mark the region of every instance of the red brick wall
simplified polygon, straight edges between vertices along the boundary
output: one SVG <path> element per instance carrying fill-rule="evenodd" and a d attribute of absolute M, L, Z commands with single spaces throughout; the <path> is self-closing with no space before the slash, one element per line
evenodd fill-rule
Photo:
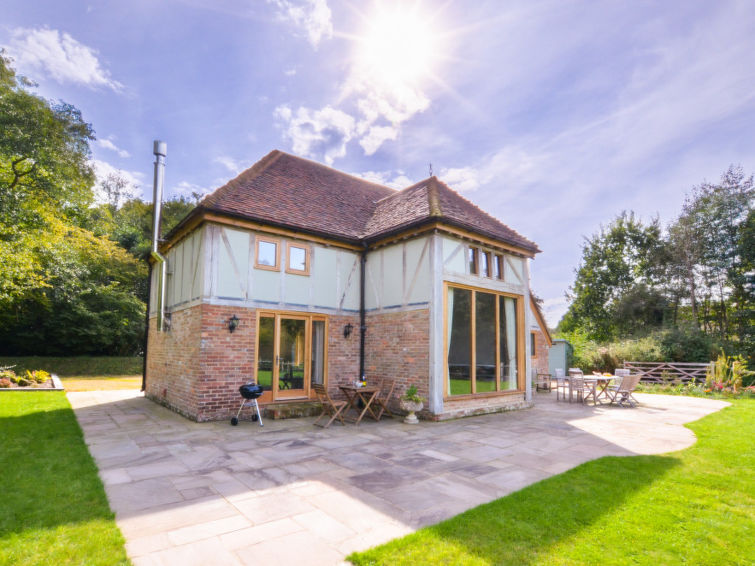
<path fill-rule="evenodd" d="M 548 356 L 549 346 L 542 331 L 538 330 L 533 333 L 535 337 L 535 355 L 532 359 L 532 368 L 537 370 L 538 372 L 547 373 L 549 372 L 549 363 Z"/>
<path fill-rule="evenodd" d="M 411 385 L 415 385 L 421 397 L 428 399 L 429 377 L 430 317 L 428 309 L 386 313 L 368 313 L 366 320 L 367 325 L 365 369 L 368 381 L 385 378 L 394 379 L 396 383 L 393 404 L 397 406 L 397 399 Z"/>
<path fill-rule="evenodd" d="M 198 391 L 197 382 L 201 373 L 200 364 L 200 342 L 198 338 L 201 332 L 202 306 L 195 306 L 173 313 L 171 317 L 171 331 L 158 333 L 156 329 L 156 318 L 150 319 L 146 384 L 146 396 L 157 402 L 165 405 L 190 418 L 194 418 L 198 411 Z"/>
<path fill-rule="evenodd" d="M 204 304 L 172 313 L 171 332 L 159 333 L 155 332 L 155 320 L 151 320 L 146 396 L 196 421 L 223 420 L 236 413 L 241 402 L 238 387 L 253 378 L 256 340 L 256 310 L 242 308 Z M 330 316 L 328 326 L 328 365 L 327 372 L 329 389 L 334 396 L 342 397 L 337 385 L 354 381 L 359 375 L 359 317 L 357 313 L 343 316 Z M 234 333 L 228 332 L 227 321 L 234 313 L 241 321 Z M 354 330 L 349 338 L 343 337 L 343 328 L 350 322 Z"/>

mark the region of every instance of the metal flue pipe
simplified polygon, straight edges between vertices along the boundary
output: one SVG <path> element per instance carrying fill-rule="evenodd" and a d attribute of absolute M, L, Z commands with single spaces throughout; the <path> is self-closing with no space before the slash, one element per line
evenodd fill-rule
<path fill-rule="evenodd" d="M 167 143 L 155 139 L 153 147 L 153 152 L 155 156 L 153 192 L 153 232 L 151 256 L 155 260 L 154 267 L 157 271 L 156 306 L 157 316 L 156 327 L 158 332 L 163 332 L 165 328 L 165 299 L 167 262 L 158 249 L 160 237 L 161 217 L 161 209 L 162 205 L 165 167 L 165 160 L 167 152 Z"/>

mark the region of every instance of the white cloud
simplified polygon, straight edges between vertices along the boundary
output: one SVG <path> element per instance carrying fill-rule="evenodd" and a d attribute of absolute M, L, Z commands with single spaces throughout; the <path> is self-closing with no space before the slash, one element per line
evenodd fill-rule
<path fill-rule="evenodd" d="M 113 151 L 123 158 L 129 158 L 131 153 L 116 146 L 112 140 L 107 138 L 103 139 L 97 139 L 95 143 L 100 147 Z"/>
<path fill-rule="evenodd" d="M 543 314 L 550 329 L 551 328 L 555 328 L 568 309 L 568 303 L 565 297 L 561 296 L 561 297 L 548 298 L 543 301 Z"/>
<path fill-rule="evenodd" d="M 243 163 L 228 156 L 219 156 L 215 157 L 213 161 L 225 167 L 228 171 L 234 175 L 237 175 L 248 168 L 250 166 Z"/>
<path fill-rule="evenodd" d="M 319 110 L 315 110 L 300 106 L 294 113 L 286 104 L 275 108 L 274 116 L 285 124 L 284 136 L 291 140 L 294 153 L 313 158 L 322 157 L 331 166 L 335 158 L 342 157 L 346 154 L 346 145 L 353 137 L 355 130 L 355 121 L 352 116 L 340 110 L 327 106 Z"/>
<path fill-rule="evenodd" d="M 294 76 L 298 73 L 297 72 L 296 68 L 292 68 L 284 71 L 284 75 L 289 77 Z"/>
<path fill-rule="evenodd" d="M 399 170 L 395 172 L 389 171 L 368 171 L 360 173 L 356 173 L 355 175 L 368 181 L 387 186 L 396 189 L 403 189 L 413 184 L 414 182 L 406 176 L 402 170 Z"/>
<path fill-rule="evenodd" d="M 442 169 L 439 175 L 439 178 L 457 192 L 470 192 L 476 190 L 480 184 L 480 172 L 476 169 L 472 167 L 464 167 L 460 168 L 452 168 Z"/>
<path fill-rule="evenodd" d="M 394 126 L 371 126 L 365 135 L 361 138 L 359 142 L 363 149 L 366 155 L 373 155 L 385 141 L 397 139 L 398 131 Z"/>
<path fill-rule="evenodd" d="M 96 179 L 95 188 L 95 201 L 100 204 L 107 202 L 107 196 L 103 188 L 103 183 L 111 176 L 115 176 L 119 177 L 125 181 L 125 186 L 122 194 L 123 198 L 134 198 L 140 196 L 140 187 L 143 182 L 144 175 L 138 171 L 128 171 L 117 168 L 107 162 L 99 160 L 92 160 L 92 166 L 94 167 Z"/>
<path fill-rule="evenodd" d="M 118 92 L 124 86 L 110 77 L 110 73 L 102 67 L 97 55 L 97 51 L 80 43 L 67 33 L 47 28 L 32 29 L 26 28 L 15 28 L 11 33 L 11 41 L 7 47 L 8 51 L 14 58 L 19 69 L 45 72 L 57 82 L 80 84 L 93 88 L 105 87 Z"/>
<path fill-rule="evenodd" d="M 280 19 L 287 21 L 304 31 L 308 40 L 312 46 L 317 47 L 322 39 L 330 39 L 333 35 L 333 27 L 331 19 L 331 11 L 326 0 L 268 0 L 268 3 L 274 4 L 277 8 L 277 14 Z"/>
<path fill-rule="evenodd" d="M 195 194 L 201 197 L 211 192 L 211 189 L 183 180 L 176 184 L 169 187 L 169 196 L 180 196 L 193 198 Z"/>

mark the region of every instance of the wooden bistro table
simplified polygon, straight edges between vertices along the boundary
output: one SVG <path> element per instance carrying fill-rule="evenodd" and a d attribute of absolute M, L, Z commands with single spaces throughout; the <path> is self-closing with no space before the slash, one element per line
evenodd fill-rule
<path fill-rule="evenodd" d="M 597 404 L 601 398 L 609 399 L 608 390 L 608 386 L 612 380 L 616 379 L 616 376 L 611 375 L 609 376 L 592 374 L 594 375 L 584 375 L 584 382 L 592 387 L 592 395 L 594 404 Z"/>
<path fill-rule="evenodd" d="M 344 412 L 344 416 L 352 408 L 358 415 L 353 422 L 357 425 L 359 425 L 364 416 L 369 413 L 374 420 L 379 421 L 380 417 L 372 410 L 371 406 L 380 391 L 380 387 L 370 386 L 358 387 L 354 385 L 343 385 L 338 386 L 347 398 L 347 406 Z M 365 407 L 360 411 L 358 403 L 361 400 Z M 346 417 L 349 421 L 354 417 Z"/>

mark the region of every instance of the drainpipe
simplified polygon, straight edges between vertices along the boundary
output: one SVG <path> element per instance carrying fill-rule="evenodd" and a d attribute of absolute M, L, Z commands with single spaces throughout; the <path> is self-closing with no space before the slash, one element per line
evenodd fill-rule
<path fill-rule="evenodd" d="M 155 139 L 153 146 L 153 153 L 155 157 L 153 191 L 153 218 L 152 245 L 150 256 L 155 261 L 155 265 L 149 262 L 148 289 L 148 303 L 145 315 L 145 328 L 143 374 L 141 390 L 145 392 L 147 371 L 150 303 L 152 292 L 152 277 L 154 269 L 157 268 L 158 279 L 157 284 L 157 321 L 156 328 L 158 332 L 164 332 L 164 323 L 166 264 L 165 258 L 159 253 L 158 248 L 160 236 L 161 216 L 161 210 L 164 180 L 165 159 L 167 150 L 167 143 Z"/>
<path fill-rule="evenodd" d="M 365 281 L 366 261 L 367 247 L 365 243 L 360 255 L 360 359 L 359 357 L 360 363 L 359 372 L 360 378 L 364 380 L 365 376 L 365 336 L 366 332 L 365 309 Z"/>

